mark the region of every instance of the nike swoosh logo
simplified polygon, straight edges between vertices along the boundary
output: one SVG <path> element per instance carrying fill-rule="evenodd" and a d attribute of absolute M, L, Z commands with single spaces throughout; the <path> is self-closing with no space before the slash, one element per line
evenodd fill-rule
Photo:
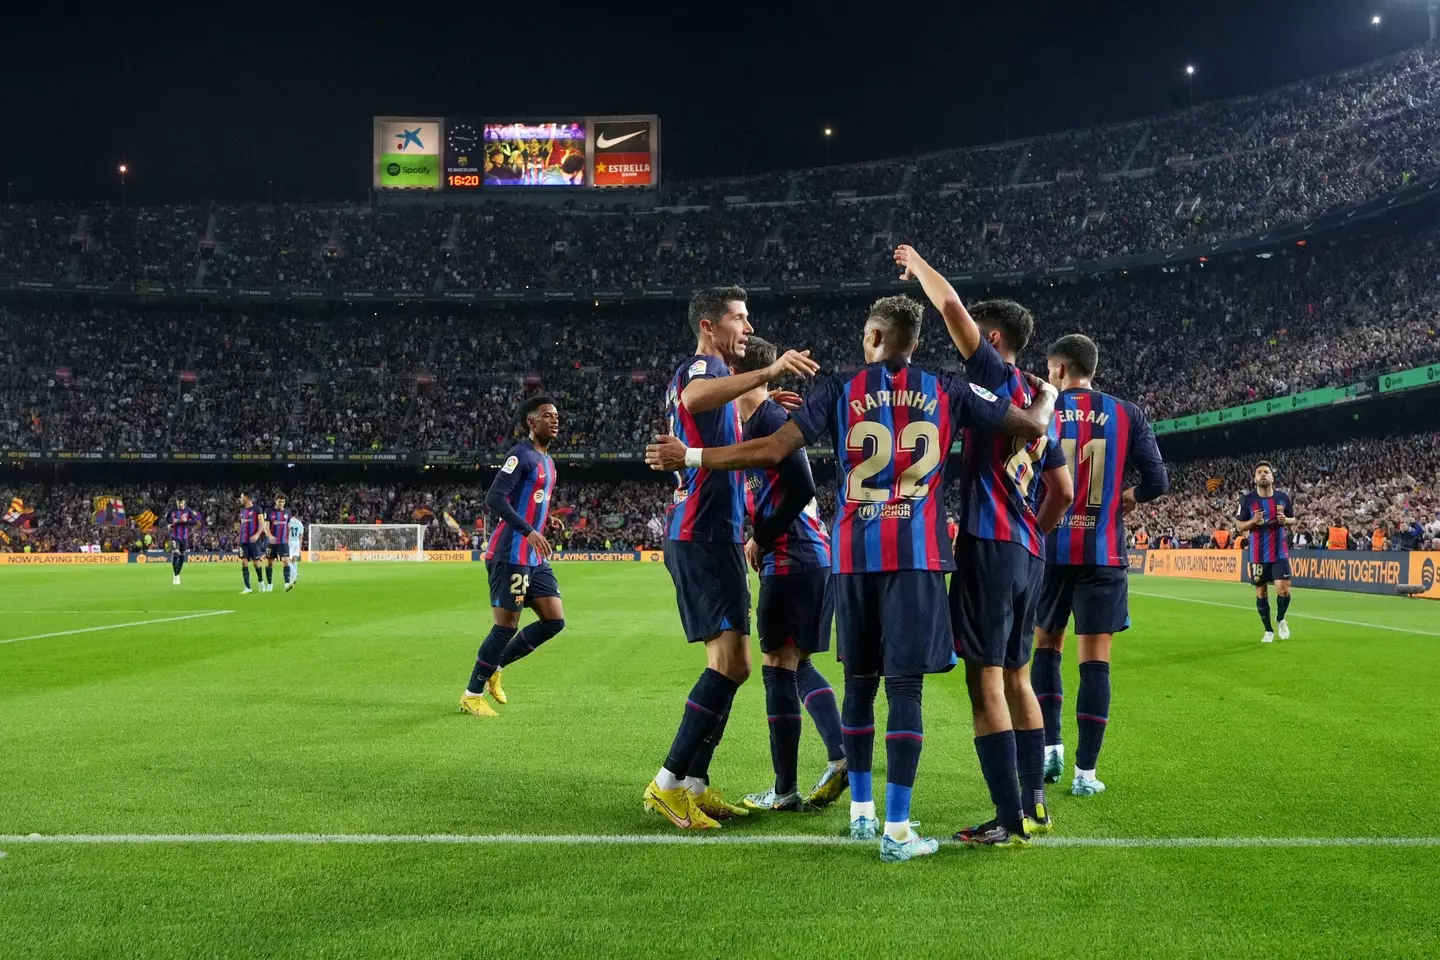
<path fill-rule="evenodd" d="M 683 829 L 691 826 L 691 818 L 687 816 L 683 818 L 674 812 L 662 799 L 652 794 L 653 798 L 658 806 L 662 808 L 675 825 Z"/>
<path fill-rule="evenodd" d="M 607 149 L 613 146 L 638 136 L 646 132 L 644 128 L 613 139 L 609 139 L 603 134 L 597 137 L 596 144 L 597 148 L 602 149 Z"/>

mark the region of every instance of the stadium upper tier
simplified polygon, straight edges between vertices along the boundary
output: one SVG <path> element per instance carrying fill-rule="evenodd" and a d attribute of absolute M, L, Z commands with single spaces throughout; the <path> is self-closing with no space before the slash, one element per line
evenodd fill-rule
<path fill-rule="evenodd" d="M 561 450 L 639 450 L 662 414 L 664 386 L 695 344 L 678 303 L 502 304 L 450 313 L 431 304 L 391 307 L 382 312 L 272 306 L 216 311 L 183 304 L 142 305 L 33 299 L 0 307 L 0 450 L 308 452 L 447 451 L 464 455 L 489 453 L 509 446 L 515 426 L 513 412 L 523 396 L 543 390 L 557 397 L 562 413 Z M 1311 254 L 1203 268 L 1155 279 L 1029 287 L 1019 297 L 1037 316 L 1037 332 L 1021 362 L 1042 371 L 1045 343 L 1076 330 L 1093 336 L 1102 348 L 1098 384 L 1163 419 L 1329 386 L 1345 386 L 1376 374 L 1440 361 L 1440 234 L 1430 233 L 1356 242 Z M 808 348 L 829 371 L 857 361 L 859 328 L 873 294 L 756 299 L 749 308 L 757 333 L 786 347 Z M 918 357 L 933 366 L 955 368 L 959 358 L 932 316 Z"/>
<path fill-rule="evenodd" d="M 1440 172 L 1440 54 L 1428 46 L 1342 74 L 1325 76 L 1266 93 L 1146 119 L 1003 144 L 872 163 L 666 186 L 655 209 L 558 208 L 500 203 L 460 206 L 177 206 L 157 208 L 30 206 L 0 208 L 0 278 L 109 283 L 157 282 L 182 286 L 410 290 L 631 289 L 723 281 L 761 283 L 859 279 L 890 275 L 889 250 L 900 241 L 923 246 L 943 271 L 1005 271 L 1082 263 L 1251 235 L 1356 204 Z"/>

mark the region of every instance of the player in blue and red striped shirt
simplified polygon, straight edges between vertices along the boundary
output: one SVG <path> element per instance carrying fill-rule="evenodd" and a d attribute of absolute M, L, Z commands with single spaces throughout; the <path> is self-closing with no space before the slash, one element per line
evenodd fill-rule
<path fill-rule="evenodd" d="M 1272 625 L 1268 594 L 1268 583 L 1275 582 L 1277 589 L 1279 639 L 1289 639 L 1290 633 L 1286 617 L 1290 600 L 1291 575 L 1288 545 L 1288 529 L 1297 523 L 1294 506 L 1288 493 L 1276 489 L 1273 468 L 1267 460 L 1257 463 L 1254 474 L 1254 489 L 1243 495 L 1237 511 L 1238 531 L 1248 535 L 1249 574 L 1256 591 L 1257 610 L 1265 630 L 1261 642 L 1273 642 L 1275 635 Z"/>
<path fill-rule="evenodd" d="M 687 461 L 708 469 L 771 467 L 805 445 L 831 439 L 837 452 L 838 511 L 832 530 L 832 580 L 839 653 L 847 678 L 842 720 L 851 791 L 851 836 L 874 839 L 878 827 L 872 791 L 874 700 L 883 673 L 888 697 L 886 818 L 880 858 L 893 862 L 935 852 L 936 841 L 916 835 L 909 820 L 910 799 L 923 739 L 921 700 L 924 674 L 948 670 L 954 663 L 953 635 L 946 607 L 944 574 L 955 566 L 944 526 L 945 462 L 958 429 L 978 425 L 1030 437 L 1044 436 L 1056 390 L 1035 380 L 1043 396 L 1024 410 L 961 377 L 935 373 L 909 363 L 919 339 L 923 307 L 906 296 L 879 299 L 868 311 L 862 339 L 866 365 L 854 373 L 821 380 L 791 420 L 773 434 L 729 448 L 688 450 L 674 437 L 663 437 L 647 449 L 647 462 L 659 470 Z"/>
<path fill-rule="evenodd" d="M 1098 348 L 1090 338 L 1074 333 L 1055 342 L 1048 350 L 1049 381 L 1062 390 L 1055 411 L 1055 429 L 1074 482 L 1074 501 L 1046 542 L 1046 567 L 1037 616 L 1035 664 L 1032 682 L 1045 715 L 1046 745 L 1045 781 L 1058 781 L 1064 763 L 1060 725 L 1062 694 L 1060 665 L 1066 629 L 1072 613 L 1079 646 L 1080 680 L 1076 711 L 1079 738 L 1071 793 L 1086 797 L 1105 790 L 1094 774 L 1109 714 L 1111 641 L 1114 633 L 1128 629 L 1128 557 L 1123 515 L 1166 492 L 1170 481 L 1150 425 L 1139 407 L 1094 389 L 1091 382 L 1098 366 Z M 1139 470 L 1140 484 L 1127 488 L 1124 484 L 1127 468 Z"/>
<path fill-rule="evenodd" d="M 253 562 L 257 582 L 261 582 L 262 574 L 260 566 L 265 544 L 262 538 L 265 534 L 265 520 L 260 510 L 254 506 L 252 498 L 246 492 L 239 496 L 241 507 L 239 514 L 239 549 L 243 583 L 242 595 L 251 593 L 250 580 L 251 566 Z"/>
<path fill-rule="evenodd" d="M 175 507 L 167 514 L 167 525 L 170 533 L 172 557 L 173 585 L 181 585 L 180 574 L 188 555 L 194 530 L 200 521 L 197 513 L 188 508 L 186 499 L 182 496 L 176 496 Z"/>
<path fill-rule="evenodd" d="M 265 519 L 270 543 L 266 555 L 266 564 L 262 586 L 262 592 L 273 592 L 273 565 L 278 558 L 281 562 L 283 580 L 286 593 L 293 587 L 290 575 L 288 540 L 288 532 L 291 515 L 286 506 L 287 500 L 284 494 L 277 494 L 274 500 L 274 508 L 266 512 Z"/>
<path fill-rule="evenodd" d="M 667 511 L 664 561 L 676 588 L 677 604 L 687 641 L 706 645 L 707 666 L 690 692 L 679 727 L 663 765 L 644 793 L 643 804 L 683 829 L 714 829 L 725 818 L 748 815 L 748 807 L 726 803 L 709 785 L 708 764 L 723 733 L 736 690 L 749 677 L 749 585 L 741 539 L 749 500 L 741 470 L 711 470 L 683 461 L 675 466 L 677 487 Z M 819 367 L 804 353 L 789 350 L 767 369 L 732 375 L 730 367 L 744 357 L 752 329 L 744 290 L 736 286 L 696 290 L 689 304 L 688 322 L 697 339 L 695 354 L 681 364 L 666 393 L 666 427 L 691 447 L 732 445 L 741 439 L 741 417 L 735 401 L 746 393 L 790 373 L 810 377 Z"/>
<path fill-rule="evenodd" d="M 996 806 L 996 818 L 954 836 L 963 843 L 997 846 L 1027 843 L 1030 830 L 1050 830 L 1043 780 L 1045 737 L 1043 715 L 1030 682 L 1030 664 L 1036 606 L 1044 570 L 1044 537 L 1058 522 L 1072 501 L 1071 481 L 1062 451 L 1045 436 L 1029 440 L 979 428 L 965 428 L 963 437 L 961 521 L 955 544 L 957 575 L 950 579 L 950 607 L 959 654 L 964 657 L 980 766 Z M 1035 323 L 1029 311 L 1012 300 L 989 300 L 966 308 L 951 285 L 909 246 L 901 245 L 894 254 L 905 279 L 917 279 L 940 314 L 966 365 L 966 378 L 1025 408 L 1034 395 L 1015 362 L 1032 337 Z"/>
<path fill-rule="evenodd" d="M 829 651 L 833 614 L 830 580 L 831 553 L 828 533 L 820 519 L 815 501 L 815 482 L 804 450 L 792 453 L 774 467 L 748 470 L 746 483 L 751 495 L 753 532 L 744 549 L 751 567 L 760 574 L 760 592 L 756 615 L 760 642 L 769 734 L 775 780 L 770 790 L 746 796 L 742 802 L 752 809 L 797 811 L 834 802 L 848 785 L 838 707 L 831 687 L 812 662 L 812 654 Z M 783 427 L 789 418 L 784 408 L 769 396 L 764 383 L 737 399 L 746 440 L 769 436 Z M 829 763 L 808 798 L 799 794 L 797 779 L 802 703 L 811 716 L 828 752 Z M 778 350 L 766 340 L 751 336 L 736 371 L 742 373 L 769 368 L 778 359 Z"/>
<path fill-rule="evenodd" d="M 509 702 L 500 682 L 502 667 L 525 656 L 560 633 L 566 624 L 558 582 L 548 560 L 552 550 L 545 534 L 556 478 L 555 464 L 547 451 L 558 435 L 560 420 L 556 403 L 548 396 L 531 397 L 520 408 L 519 417 L 529 436 L 512 448 L 489 488 L 485 504 L 499 519 L 488 543 L 485 556 L 494 625 L 480 647 L 459 707 L 466 712 L 485 717 L 498 715 L 484 699 L 487 691 L 498 704 Z M 539 618 L 517 633 L 522 611 L 528 605 Z"/>

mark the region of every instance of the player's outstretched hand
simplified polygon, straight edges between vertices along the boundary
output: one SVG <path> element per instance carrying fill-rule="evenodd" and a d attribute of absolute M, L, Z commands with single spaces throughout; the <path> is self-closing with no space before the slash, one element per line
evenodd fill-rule
<path fill-rule="evenodd" d="M 915 273 L 911 266 L 925 265 L 925 261 L 912 246 L 901 244 L 894 252 L 894 261 L 902 270 L 900 280 L 907 281 L 915 278 Z"/>
<path fill-rule="evenodd" d="M 652 470 L 663 472 L 675 472 L 684 469 L 686 448 L 683 442 L 670 435 L 655 435 L 655 443 L 646 446 L 645 460 Z"/>
<path fill-rule="evenodd" d="M 1121 498 L 1121 508 L 1122 516 L 1127 516 L 1137 508 L 1138 504 L 1135 493 L 1135 488 L 1131 487 L 1123 490 Z"/>
<path fill-rule="evenodd" d="M 803 397 L 792 391 L 780 389 L 770 390 L 768 398 L 788 411 L 798 410 L 803 404 Z"/>
<path fill-rule="evenodd" d="M 552 549 L 550 544 L 543 534 L 537 530 L 533 530 L 526 535 L 526 539 L 539 555 L 542 560 L 548 559 L 552 553 Z"/>
<path fill-rule="evenodd" d="M 762 554 L 758 544 L 752 537 L 746 543 L 744 549 L 745 556 L 748 563 L 752 570 L 759 573 L 761 569 Z"/>
<path fill-rule="evenodd" d="M 777 380 L 788 374 L 793 374 L 804 378 L 813 377 L 820 368 L 818 363 L 810 358 L 810 351 L 787 350 L 769 368 L 770 380 Z"/>
<path fill-rule="evenodd" d="M 1031 372 L 1022 370 L 1021 372 L 1027 383 L 1033 392 L 1038 394 L 1048 391 L 1058 393 L 1055 387 L 1047 381 L 1040 378 Z"/>

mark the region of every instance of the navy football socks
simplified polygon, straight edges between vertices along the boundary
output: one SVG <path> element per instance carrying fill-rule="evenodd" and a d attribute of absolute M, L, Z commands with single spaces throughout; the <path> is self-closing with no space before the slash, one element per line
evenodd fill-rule
<path fill-rule="evenodd" d="M 466 691 L 473 694 L 479 694 L 484 692 L 486 682 L 499 666 L 504 650 L 516 631 L 514 627 L 503 627 L 497 624 L 493 626 L 478 650 L 477 657 Z"/>
<path fill-rule="evenodd" d="M 801 705 L 794 671 L 775 666 L 761 666 L 765 691 L 769 739 L 775 778 L 774 788 L 777 794 L 785 795 L 796 791 L 799 744 L 801 735 Z"/>
<path fill-rule="evenodd" d="M 975 738 L 974 742 L 983 775 L 996 810 L 996 818 L 1001 825 L 1014 832 L 1021 832 L 1023 815 L 1019 780 L 1017 776 L 1017 742 L 1015 731 L 1007 730 Z"/>
<path fill-rule="evenodd" d="M 1043 648 L 1034 650 L 1031 679 L 1032 686 L 1044 718 L 1044 745 L 1058 745 L 1062 743 L 1061 730 L 1061 715 L 1063 703 L 1063 690 L 1061 674 L 1061 654 L 1057 651 Z"/>
<path fill-rule="evenodd" d="M 1273 632 L 1270 607 L 1268 597 L 1264 598 L 1256 597 L 1256 606 L 1257 610 L 1266 632 Z"/>
<path fill-rule="evenodd" d="M 501 662 L 502 667 L 527 656 L 542 644 L 560 633 L 564 629 L 565 623 L 564 618 L 549 620 L 543 619 L 532 622 L 519 632 L 507 645 L 502 655 Z"/>
<path fill-rule="evenodd" d="M 1287 593 L 1277 596 L 1277 604 L 1278 620 L 1282 621 L 1286 619 L 1286 615 L 1290 601 L 1290 597 Z"/>
<path fill-rule="evenodd" d="M 841 726 L 845 753 L 847 758 L 852 803 L 873 803 L 873 784 L 872 775 L 875 725 L 874 720 L 874 702 L 879 686 L 879 676 L 858 676 L 846 674 Z"/>
<path fill-rule="evenodd" d="M 1038 805 L 1045 802 L 1044 774 L 1045 732 L 1043 728 L 1026 730 L 1015 730 L 1016 760 L 1023 812 L 1031 816 L 1038 816 Z"/>
<path fill-rule="evenodd" d="M 273 566 L 268 564 L 264 571 L 264 581 L 268 584 L 273 583 Z"/>
<path fill-rule="evenodd" d="M 885 823 L 909 823 L 911 794 L 923 745 L 923 727 L 922 706 L 923 676 L 886 676 L 885 685 L 889 708 L 886 733 L 887 773 Z"/>
<path fill-rule="evenodd" d="M 826 679 L 813 664 L 812 660 L 807 658 L 801 661 L 795 670 L 795 674 L 799 697 L 810 716 L 827 750 L 828 759 L 832 762 L 839 761 L 845 757 L 840 713 L 833 690 Z"/>
<path fill-rule="evenodd" d="M 680 780 L 692 774 L 691 767 L 695 766 L 694 776 L 708 776 L 708 755 L 705 759 L 703 771 L 698 759 L 706 740 L 714 734 L 726 718 L 738 684 L 718 671 L 706 667 L 690 691 L 680 725 L 663 765 L 666 770 Z M 713 754 L 713 743 L 709 752 Z"/>
<path fill-rule="evenodd" d="M 242 575 L 245 588 L 249 589 L 251 585 L 250 568 L 248 565 L 242 565 Z"/>
<path fill-rule="evenodd" d="M 1079 740 L 1075 760 L 1076 768 L 1094 772 L 1108 722 L 1108 713 L 1111 699 L 1110 666 L 1108 662 L 1095 660 L 1080 663 L 1080 684 L 1077 699 L 1076 719 L 1079 732 Z"/>

